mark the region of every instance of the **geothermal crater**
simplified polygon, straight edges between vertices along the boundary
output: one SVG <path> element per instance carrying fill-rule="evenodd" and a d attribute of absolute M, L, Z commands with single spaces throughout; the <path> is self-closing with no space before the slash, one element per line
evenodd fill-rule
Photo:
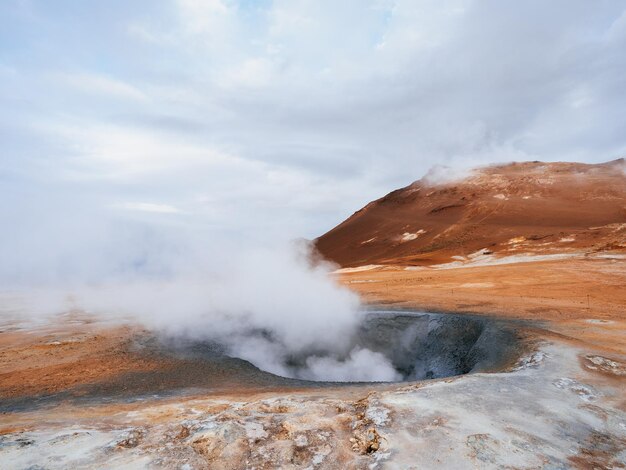
<path fill-rule="evenodd" d="M 285 379 L 297 379 L 293 383 L 304 385 L 309 382 L 395 382 L 442 378 L 476 372 L 498 370 L 513 362 L 520 355 L 521 343 L 515 326 L 509 322 L 477 316 L 399 311 L 378 311 L 368 312 L 355 332 L 333 348 L 288 352 L 278 342 L 274 343 L 271 332 L 260 330 L 249 331 L 244 338 L 238 338 L 235 348 L 230 339 L 187 342 L 176 346 L 177 353 L 207 360 L 223 360 L 228 357 L 235 369 L 252 375 L 266 383 L 285 384 Z"/>
<path fill-rule="evenodd" d="M 461 315 L 421 313 L 371 312 L 361 328 L 357 339 L 358 343 L 371 350 L 381 353 L 390 360 L 394 368 L 401 376 L 403 381 L 407 381 L 439 378 L 501 368 L 519 355 L 519 345 L 518 336 L 510 324 L 483 317 Z"/>

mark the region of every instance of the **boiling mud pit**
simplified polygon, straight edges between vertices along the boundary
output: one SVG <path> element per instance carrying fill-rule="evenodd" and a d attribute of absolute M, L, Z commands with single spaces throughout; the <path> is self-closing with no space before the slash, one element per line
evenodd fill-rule
<path fill-rule="evenodd" d="M 23 411 L 60 402 L 89 403 L 140 401 L 191 394 L 231 395 L 235 393 L 282 392 L 367 383 L 388 383 L 434 379 L 477 372 L 499 371 L 515 363 L 525 349 L 524 328 L 518 323 L 475 316 L 394 311 L 371 311 L 364 314 L 345 340 L 325 347 L 308 347 L 294 351 L 281 342 L 270 330 L 242 328 L 237 334 L 202 340 L 177 337 L 166 337 L 142 331 L 115 348 L 116 355 L 133 358 L 135 363 L 153 366 L 131 370 L 52 392 L 44 390 L 12 394 L 1 401 L 0 412 Z"/>
<path fill-rule="evenodd" d="M 391 311 L 372 311 L 365 314 L 357 330 L 341 344 L 328 348 L 311 348 L 293 353 L 286 350 L 267 330 L 252 330 L 245 332 L 236 339 L 202 341 L 178 340 L 167 342 L 170 353 L 182 358 L 206 361 L 229 361 L 233 371 L 238 371 L 242 379 L 269 385 L 308 385 L 319 386 L 326 383 L 397 382 L 434 379 L 471 373 L 500 370 L 515 362 L 521 353 L 523 343 L 520 339 L 519 324 L 477 316 Z"/>

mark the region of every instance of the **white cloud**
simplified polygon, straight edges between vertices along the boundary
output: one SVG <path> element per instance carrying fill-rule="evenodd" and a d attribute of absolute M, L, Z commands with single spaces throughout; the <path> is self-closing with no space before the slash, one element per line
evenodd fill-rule
<path fill-rule="evenodd" d="M 122 203 L 112 204 L 112 208 L 117 208 L 125 210 L 147 212 L 167 214 L 180 213 L 181 211 L 176 207 L 172 205 L 166 204 L 153 203 L 143 202 L 126 202 Z"/>
<path fill-rule="evenodd" d="M 149 99 L 141 90 L 123 81 L 100 75 L 88 73 L 63 73 L 57 75 L 60 81 L 69 86 L 74 90 L 90 93 L 107 95 L 127 99 L 142 101 Z"/>
<path fill-rule="evenodd" d="M 222 27 L 225 20 L 230 16 L 230 9 L 222 0 L 177 0 L 181 17 L 182 23 L 187 31 L 194 34 L 203 33 L 211 34 Z"/>
<path fill-rule="evenodd" d="M 207 145 L 196 145 L 184 141 L 179 138 L 168 138 L 157 133 L 138 129 L 133 130 L 120 126 L 97 123 L 81 127 L 74 123 L 59 123 L 43 130 L 63 139 L 71 150 L 65 163 L 65 175 L 80 179 L 131 180 L 139 181 L 143 178 L 193 172 L 202 169 L 214 169 L 220 167 L 229 167 L 234 170 L 243 165 L 253 165 L 238 157 L 226 154 Z"/>
<path fill-rule="evenodd" d="M 226 88 L 259 88 L 269 85 L 276 76 L 274 64 L 269 60 L 265 58 L 250 58 L 226 71 L 220 79 L 222 86 Z"/>

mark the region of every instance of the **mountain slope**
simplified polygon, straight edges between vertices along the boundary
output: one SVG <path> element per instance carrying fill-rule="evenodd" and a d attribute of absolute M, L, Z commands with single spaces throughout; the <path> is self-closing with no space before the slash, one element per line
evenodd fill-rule
<path fill-rule="evenodd" d="M 430 265 L 492 252 L 496 255 L 513 255 L 523 253 L 546 254 L 588 251 L 626 251 L 626 163 L 621 159 L 599 164 L 525 162 L 475 169 L 463 180 L 444 183 L 433 182 L 426 177 L 370 203 L 339 225 L 315 241 L 318 250 L 325 257 L 345 267 L 373 264 Z"/>

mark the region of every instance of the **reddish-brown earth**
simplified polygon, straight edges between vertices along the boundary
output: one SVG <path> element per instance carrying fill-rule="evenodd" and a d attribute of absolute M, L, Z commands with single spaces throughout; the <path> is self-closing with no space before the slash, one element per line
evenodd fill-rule
<path fill-rule="evenodd" d="M 398 265 L 430 265 L 449 261 L 452 256 L 466 256 L 483 248 L 501 254 L 513 254 L 521 252 L 559 253 L 580 250 L 595 252 L 610 250 L 626 251 L 626 193 L 626 163 L 621 159 L 606 163 L 593 165 L 575 163 L 546 163 L 532 162 L 493 166 L 475 170 L 463 180 L 444 183 L 432 182 L 426 177 L 370 203 L 339 225 L 316 240 L 316 246 L 323 256 L 345 267 L 373 264 Z"/>

